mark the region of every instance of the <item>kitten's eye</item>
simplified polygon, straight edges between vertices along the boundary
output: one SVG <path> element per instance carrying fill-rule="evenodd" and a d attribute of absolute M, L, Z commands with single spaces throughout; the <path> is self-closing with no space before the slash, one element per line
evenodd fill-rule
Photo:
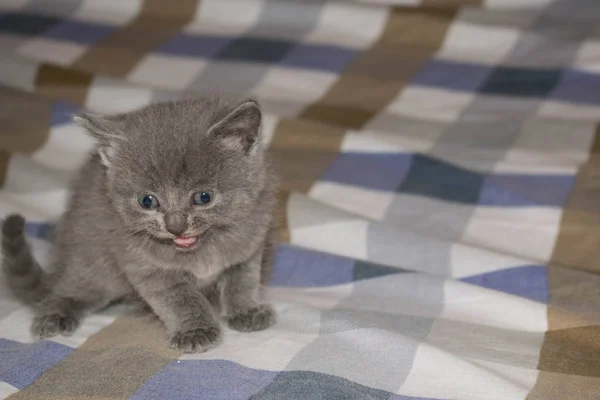
<path fill-rule="evenodd" d="M 146 194 L 138 196 L 138 202 L 142 208 L 149 209 L 149 210 L 156 209 L 159 205 L 158 199 L 155 196 Z"/>
<path fill-rule="evenodd" d="M 213 192 L 209 190 L 205 191 L 203 191 L 195 193 L 192 198 L 193 203 L 196 205 L 206 205 L 210 203 L 212 201 L 213 197 Z"/>

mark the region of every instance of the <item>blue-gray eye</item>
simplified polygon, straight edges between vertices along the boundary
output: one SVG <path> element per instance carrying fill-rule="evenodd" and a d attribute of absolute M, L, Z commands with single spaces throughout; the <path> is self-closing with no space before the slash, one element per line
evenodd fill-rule
<path fill-rule="evenodd" d="M 152 210 L 152 209 L 156 209 L 159 205 L 158 199 L 155 196 L 146 194 L 138 196 L 138 202 L 142 208 Z"/>
<path fill-rule="evenodd" d="M 213 192 L 209 190 L 205 191 L 201 191 L 194 194 L 192 200 L 195 205 L 206 205 L 210 203 L 212 201 L 213 197 Z"/>

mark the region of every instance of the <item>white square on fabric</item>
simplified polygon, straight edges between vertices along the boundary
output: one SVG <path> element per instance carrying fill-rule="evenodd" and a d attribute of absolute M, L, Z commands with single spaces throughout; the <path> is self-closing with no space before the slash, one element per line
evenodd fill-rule
<path fill-rule="evenodd" d="M 277 303 L 284 303 L 288 305 L 279 307 L 279 311 L 291 309 L 297 310 L 297 305 L 311 309 L 317 309 L 321 311 L 331 310 L 336 308 L 352 294 L 354 289 L 354 283 L 348 283 L 339 285 L 323 287 L 268 287 L 268 298 Z M 303 324 L 304 328 L 293 327 L 294 330 L 300 332 L 318 332 L 314 328 L 306 327 L 313 325 L 312 321 L 299 322 L 303 319 L 291 318 L 288 323 L 288 327 L 291 328 L 291 324 Z"/>
<path fill-rule="evenodd" d="M 390 204 L 391 204 L 394 198 L 394 193 L 392 192 L 375 190 L 329 182 L 320 181 L 314 184 L 309 193 L 310 197 L 322 203 L 372 220 L 381 221 L 384 217 Z"/>
<path fill-rule="evenodd" d="M 298 333 L 281 330 L 276 327 L 272 327 L 264 331 L 254 332 L 252 334 L 236 332 L 228 329 L 224 330 L 223 340 L 224 344 L 204 353 L 194 354 L 186 354 L 178 359 L 182 360 L 227 360 L 249 368 L 271 371 L 282 371 L 297 354 L 318 337 L 318 334 L 312 334 Z"/>
<path fill-rule="evenodd" d="M 303 42 L 317 44 L 342 46 L 357 49 L 361 49 L 369 47 L 374 41 L 378 39 L 385 25 L 387 17 L 387 9 L 378 7 L 365 6 L 347 3 L 339 3 L 329 2 L 324 5 L 320 15 L 317 27 L 303 39 Z"/>
<path fill-rule="evenodd" d="M 600 40 L 591 40 L 583 42 L 579 48 L 576 59 L 572 66 L 580 70 L 592 73 L 600 73 Z"/>
<path fill-rule="evenodd" d="M 440 318 L 452 321 L 458 321 L 470 324 L 476 323 L 480 325 L 518 331 L 543 333 L 547 328 L 547 308 L 545 304 L 518 296 L 470 284 L 452 280 L 447 280 L 444 285 L 444 306 Z"/>
<path fill-rule="evenodd" d="M 322 204 L 303 195 L 292 193 L 288 203 L 288 221 L 292 244 L 311 249 L 363 260 L 367 258 L 367 238 L 368 222 L 357 216 L 327 205 Z"/>
<path fill-rule="evenodd" d="M 79 44 L 42 38 L 36 38 L 26 42 L 18 48 L 18 53 L 25 57 L 36 60 L 62 66 L 69 66 L 89 49 L 87 46 Z"/>
<path fill-rule="evenodd" d="M 562 210 L 556 208 L 546 207 L 478 207 L 474 212 L 466 228 L 461 240 L 465 243 L 477 247 L 481 247 L 502 253 L 510 254 L 516 257 L 528 259 L 532 263 L 545 263 L 550 259 L 559 229 Z"/>
<path fill-rule="evenodd" d="M 38 221 L 55 220 L 64 212 L 69 194 L 68 187 L 72 174 L 50 169 L 46 166 L 36 162 L 32 158 L 20 153 L 16 153 L 11 156 L 3 188 L 0 192 L 0 215 L 5 215 L 16 212 L 22 214 L 27 220 Z M 44 197 L 44 201 L 40 203 L 40 196 Z"/>
<path fill-rule="evenodd" d="M 306 105 L 304 102 L 293 101 L 287 100 L 281 100 L 276 98 L 272 98 L 261 96 L 254 94 L 254 95 L 260 102 L 262 106 L 264 111 L 282 118 L 290 117 L 291 118 L 296 117 L 305 109 Z"/>
<path fill-rule="evenodd" d="M 0 83 L 3 83 L 8 86 L 17 89 L 21 89 L 27 92 L 35 92 L 35 80 L 39 66 L 37 63 L 23 58 L 12 56 L 6 57 L 0 57 Z"/>
<path fill-rule="evenodd" d="M 278 371 L 285 370 L 287 366 L 297 354 L 318 337 L 321 328 L 322 312 L 336 306 L 351 293 L 352 285 L 345 285 L 332 288 L 270 288 L 269 293 L 274 307 L 277 313 L 277 324 L 266 330 L 250 334 L 237 332 L 229 329 L 224 330 L 224 345 L 205 353 L 183 355 L 180 360 L 201 360 L 218 359 L 231 361 L 251 368 L 272 371 Z"/>
<path fill-rule="evenodd" d="M 286 365 L 303 349 L 318 337 L 317 333 L 311 334 L 286 331 L 276 326 L 264 331 L 254 332 L 252 334 L 236 332 L 228 329 L 224 331 L 224 344 L 205 353 L 183 355 L 179 360 L 227 360 L 250 368 L 271 371 L 278 371 L 285 370 Z"/>
<path fill-rule="evenodd" d="M 572 121 L 557 119 L 529 119 L 524 124 L 520 135 L 508 152 L 502 163 L 496 166 L 495 172 L 532 173 L 549 172 L 553 170 L 566 173 L 574 171 L 589 158 L 589 149 L 595 137 L 596 123 L 591 121 Z"/>
<path fill-rule="evenodd" d="M 434 146 L 440 137 L 450 126 L 451 122 L 430 121 L 412 118 L 397 117 L 388 113 L 378 115 L 368 123 L 366 127 L 359 131 L 349 131 L 345 136 L 341 145 L 342 151 L 357 151 L 362 152 L 385 153 L 427 152 Z"/>
<path fill-rule="evenodd" d="M 537 114 L 539 117 L 559 119 L 560 118 L 564 119 L 588 121 L 597 121 L 600 114 L 600 106 L 591 105 L 575 104 L 560 101 L 546 100 L 538 110 Z"/>
<path fill-rule="evenodd" d="M 507 380 L 507 376 L 519 376 L 519 381 L 534 382 L 537 375 L 537 369 L 527 369 L 503 364 L 494 370 L 471 359 L 463 359 L 442 348 L 425 343 L 420 343 L 412 361 L 412 367 L 402 387 L 397 391 L 399 395 L 432 398 L 447 398 L 467 400 L 525 399 L 533 386 L 510 384 L 514 380 Z"/>
<path fill-rule="evenodd" d="M 342 152 L 354 152 L 382 154 L 394 154 L 400 152 L 408 152 L 413 151 L 409 142 L 408 146 L 402 146 L 399 142 L 403 138 L 400 136 L 391 134 L 386 132 L 368 131 L 370 132 L 350 131 L 345 134 L 340 147 Z"/>
<path fill-rule="evenodd" d="M 314 102 L 326 93 L 329 88 L 337 80 L 337 75 L 331 73 L 318 71 L 311 71 L 299 69 L 282 67 L 270 67 L 260 82 L 252 89 L 252 93 L 259 97 L 271 100 L 295 102 L 305 105 Z"/>
<path fill-rule="evenodd" d="M 458 120 L 461 114 L 474 100 L 476 96 L 475 94 L 450 91 L 441 89 L 413 86 L 409 86 L 396 97 L 389 106 L 386 112 L 399 116 L 409 117 L 437 121 L 454 121 Z"/>
<path fill-rule="evenodd" d="M 81 167 L 88 157 L 88 152 L 91 151 L 95 144 L 94 140 L 85 132 L 84 128 L 72 123 L 68 123 L 51 128 L 48 138 L 43 147 L 31 155 L 31 158 L 38 163 L 50 169 L 62 170 L 74 173 Z"/>
<path fill-rule="evenodd" d="M 86 101 L 86 106 L 90 109 L 97 112 L 128 112 L 150 103 L 152 96 L 152 90 L 148 88 L 132 85 L 124 81 L 105 77 L 96 77 L 93 81 L 88 93 Z"/>
<path fill-rule="evenodd" d="M 0 382 L 0 398 L 3 399 L 7 398 L 11 395 L 19 391 L 17 388 L 5 382 Z"/>
<path fill-rule="evenodd" d="M 465 22 L 459 19 L 454 21 L 449 28 L 442 45 L 436 55 L 439 58 L 452 61 L 456 61 L 471 62 L 481 64 L 496 64 L 503 60 L 516 44 L 520 36 L 520 30 L 512 28 L 495 26 L 487 26 Z"/>
<path fill-rule="evenodd" d="M 202 0 L 197 10 L 194 20 L 184 28 L 184 32 L 191 33 L 234 36 L 245 32 L 254 26 L 257 22 L 263 9 L 265 0 Z"/>
<path fill-rule="evenodd" d="M 279 117 L 276 115 L 264 113 L 262 120 L 262 142 L 265 147 L 269 146 L 271 142 L 275 132 L 275 130 L 279 121 Z"/>
<path fill-rule="evenodd" d="M 451 248 L 450 254 L 451 272 L 451 276 L 456 279 L 498 271 L 508 268 L 527 265 L 532 262 L 526 259 L 513 256 L 479 247 L 470 246 L 463 243 L 454 243 Z"/>
<path fill-rule="evenodd" d="M 128 78 L 130 81 L 141 84 L 171 90 L 181 90 L 186 88 L 192 83 L 194 79 L 206 66 L 209 62 L 197 58 L 185 57 L 180 57 L 171 55 L 167 56 L 151 54 L 140 61 L 133 70 L 129 73 Z"/>
<path fill-rule="evenodd" d="M 84 0 L 82 4 L 73 16 L 73 19 L 112 25 L 125 25 L 138 15 L 142 8 L 142 0 L 104 0 L 100 1 L 96 0 Z"/>

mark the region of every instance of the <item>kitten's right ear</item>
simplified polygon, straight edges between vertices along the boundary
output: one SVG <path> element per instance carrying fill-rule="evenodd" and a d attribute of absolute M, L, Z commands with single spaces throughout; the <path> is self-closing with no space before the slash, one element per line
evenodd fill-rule
<path fill-rule="evenodd" d="M 108 167 L 112 160 L 118 142 L 122 140 L 122 136 L 120 135 L 115 123 L 111 117 L 88 113 L 80 113 L 73 116 L 72 118 L 75 123 L 84 128 L 96 141 L 98 145 L 98 152 L 104 165 Z"/>

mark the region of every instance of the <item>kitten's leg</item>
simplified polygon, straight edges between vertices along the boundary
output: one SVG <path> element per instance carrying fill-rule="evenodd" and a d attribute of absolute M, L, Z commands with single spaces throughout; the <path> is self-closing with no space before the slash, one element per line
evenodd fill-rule
<path fill-rule="evenodd" d="M 212 312 L 210 303 L 203 294 L 194 277 L 189 274 L 182 272 L 167 271 L 157 274 L 153 271 L 137 271 L 129 276 L 131 282 L 137 291 L 150 306 L 166 327 L 171 346 L 188 353 L 203 352 L 217 346 L 222 341 L 220 324 Z"/>
<path fill-rule="evenodd" d="M 249 332 L 263 330 L 273 325 L 276 320 L 276 314 L 272 307 L 263 301 L 263 288 L 261 284 L 261 270 L 262 252 L 258 252 L 254 257 L 245 263 L 234 265 L 224 272 L 217 282 L 221 292 L 221 302 L 224 314 L 230 328 L 242 332 Z"/>
<path fill-rule="evenodd" d="M 217 286 L 217 282 L 214 282 L 202 288 L 203 293 L 213 308 L 218 313 L 221 308 L 220 301 L 220 294 L 219 290 Z"/>

